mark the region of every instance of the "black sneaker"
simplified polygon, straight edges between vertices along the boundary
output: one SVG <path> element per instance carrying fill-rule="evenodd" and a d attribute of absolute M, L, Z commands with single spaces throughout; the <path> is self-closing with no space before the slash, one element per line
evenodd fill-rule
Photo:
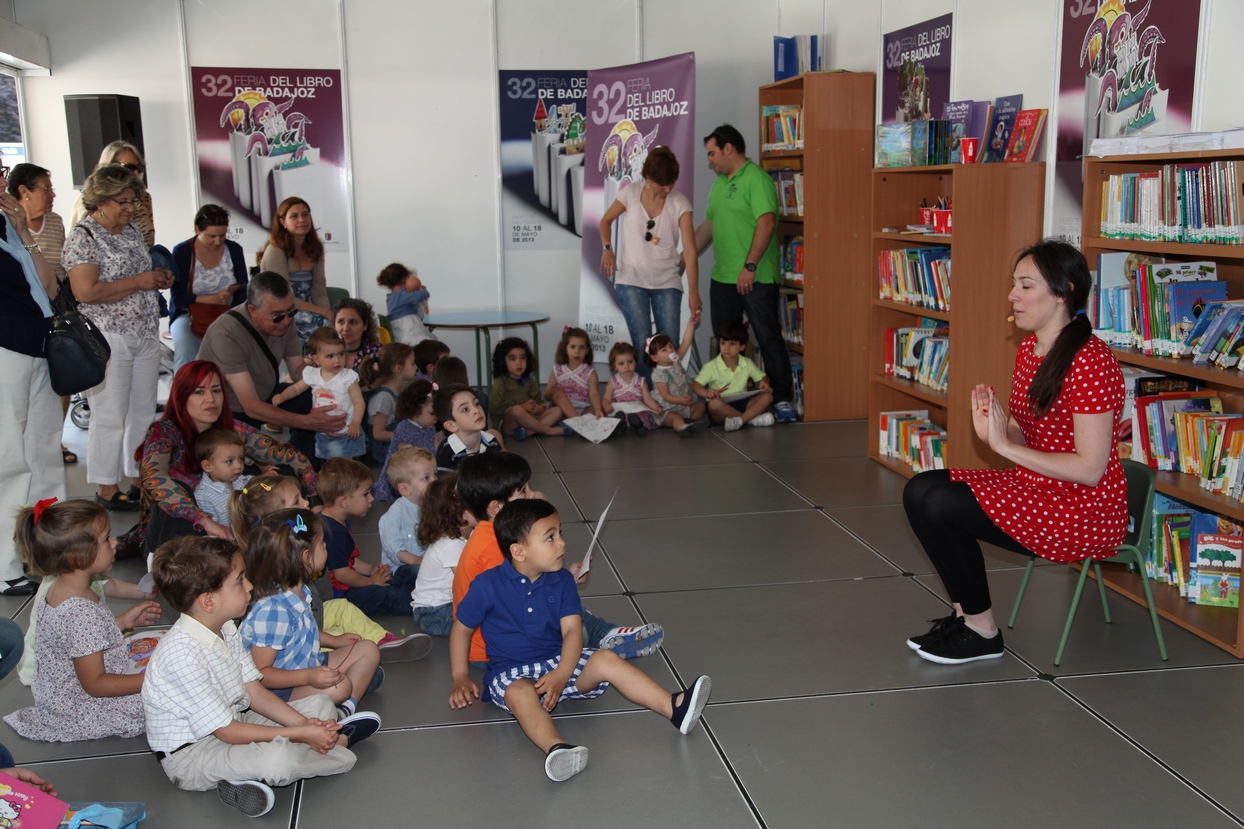
<path fill-rule="evenodd" d="M 34 595 L 37 591 L 40 583 L 30 580 L 25 574 L 14 579 L 2 582 L 0 582 L 0 595 L 9 596 L 25 596 Z"/>
<path fill-rule="evenodd" d="M 348 748 L 352 749 L 359 743 L 376 733 L 381 728 L 381 719 L 376 713 L 365 711 L 359 711 L 339 721 L 341 727 L 339 734 L 347 738 L 348 742 Z"/>
<path fill-rule="evenodd" d="M 936 641 L 949 632 L 954 624 L 960 617 L 953 610 L 950 615 L 929 621 L 934 625 L 926 634 L 913 636 L 906 641 L 907 646 L 913 650 L 917 650 Z"/>
<path fill-rule="evenodd" d="M 1001 658 L 1004 653 L 1004 643 L 1000 629 L 993 638 L 985 638 L 969 627 L 961 620 L 936 640 L 916 651 L 921 658 L 942 664 L 958 664 L 987 659 Z"/>
<path fill-rule="evenodd" d="M 638 437 L 642 437 L 646 436 L 646 429 L 638 414 L 633 413 L 626 415 L 625 421 L 630 430 Z"/>
<path fill-rule="evenodd" d="M 235 781 L 225 780 L 218 783 L 217 790 L 221 800 L 249 817 L 259 817 L 268 813 L 275 805 L 275 795 L 270 787 L 260 781 Z"/>

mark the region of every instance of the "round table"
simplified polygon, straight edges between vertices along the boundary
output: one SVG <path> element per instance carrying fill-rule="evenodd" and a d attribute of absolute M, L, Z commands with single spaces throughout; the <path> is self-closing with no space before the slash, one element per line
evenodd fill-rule
<path fill-rule="evenodd" d="M 423 319 L 424 324 L 430 331 L 437 328 L 456 329 L 473 329 L 475 333 L 477 380 L 481 388 L 487 388 L 489 384 L 485 377 L 485 367 L 491 359 L 492 347 L 490 329 L 530 325 L 532 333 L 532 344 L 533 360 L 537 363 L 532 368 L 532 375 L 538 379 L 538 336 L 537 325 L 549 321 L 549 315 L 529 312 L 511 311 L 492 311 L 488 312 L 459 312 L 428 314 Z M 485 350 L 481 352 L 481 331 Z"/>

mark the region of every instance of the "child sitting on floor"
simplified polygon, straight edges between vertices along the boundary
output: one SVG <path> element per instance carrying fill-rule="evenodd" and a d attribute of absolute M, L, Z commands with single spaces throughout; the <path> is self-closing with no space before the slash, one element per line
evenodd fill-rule
<path fill-rule="evenodd" d="M 649 392 L 644 378 L 637 372 L 638 353 L 632 344 L 617 341 L 609 353 L 609 364 L 613 374 L 606 388 L 602 404 L 606 415 L 615 416 L 615 403 L 643 404 L 649 411 L 633 412 L 616 412 L 617 416 L 638 436 L 644 436 L 647 430 L 660 428 L 656 415 L 661 409 Z"/>
<path fill-rule="evenodd" d="M 597 417 L 604 416 L 597 375 L 593 366 L 593 351 L 588 334 L 582 328 L 566 327 L 555 353 L 555 363 L 544 392 L 544 397 L 561 410 L 566 418 L 576 417 L 589 410 Z"/>
<path fill-rule="evenodd" d="M 243 572 L 243 557 L 231 540 L 187 535 L 164 544 L 155 553 L 151 569 L 158 590 L 181 616 L 161 641 L 148 665 L 142 696 L 148 743 L 168 778 L 183 790 L 204 791 L 215 788 L 223 801 L 253 818 L 268 813 L 276 801 L 271 786 L 284 786 L 300 779 L 344 773 L 355 765 L 352 749 L 381 727 L 378 715 L 362 711 L 336 722 L 338 711 L 329 697 L 321 693 L 286 703 L 262 685 L 262 677 L 232 620 L 245 615 L 252 589 Z"/>
<path fill-rule="evenodd" d="M 193 492 L 197 506 L 214 521 L 225 527 L 232 526 L 227 509 L 232 492 L 243 489 L 253 476 L 243 474 L 245 463 L 243 438 L 236 431 L 212 428 L 196 435 L 194 447 L 196 457 L 203 474 Z"/>
<path fill-rule="evenodd" d="M 3 720 L 25 739 L 57 742 L 96 739 L 110 736 L 131 737 L 143 733 L 144 723 L 140 693 L 144 675 L 130 673 L 129 649 L 121 631 L 150 623 L 160 616 L 160 605 L 154 601 L 142 602 L 116 618 L 89 585 L 93 577 L 107 573 L 112 566 L 115 549 L 108 512 L 97 504 L 82 500 L 58 502 L 53 498 L 19 510 L 14 538 L 24 561 L 33 574 L 56 577 L 43 600 L 35 643 L 37 669 L 31 684 L 35 705 L 9 714 Z"/>
<path fill-rule="evenodd" d="M 431 639 L 424 634 L 418 633 L 403 637 L 395 636 L 345 599 L 334 598 L 330 579 L 325 571 L 321 577 L 308 583 L 311 595 L 311 608 L 318 629 L 335 636 L 356 635 L 379 646 L 382 665 L 421 659 L 431 651 Z M 235 539 L 242 550 L 248 549 L 251 531 L 267 516 L 279 510 L 293 508 L 307 509 L 308 505 L 296 480 L 292 477 L 270 474 L 255 477 L 245 488 L 234 495 L 230 503 Z"/>
<path fill-rule="evenodd" d="M 372 475 L 366 466 L 352 459 L 336 458 L 324 464 L 319 474 L 318 491 L 324 503 L 322 517 L 327 530 L 327 566 L 334 597 L 347 599 L 370 617 L 385 615 L 408 615 L 410 607 L 410 595 L 415 585 L 416 574 L 408 570 L 393 573 L 387 564 L 370 564 L 359 560 L 359 551 L 350 530 L 349 519 L 365 517 L 373 501 L 371 493 Z"/>
<path fill-rule="evenodd" d="M 415 377 L 432 383 L 435 367 L 440 360 L 451 353 L 450 348 L 445 343 L 433 338 L 428 338 L 417 343 L 414 348 L 415 359 L 419 374 Z"/>
<path fill-rule="evenodd" d="M 541 494 L 530 489 L 531 467 L 523 457 L 509 452 L 473 456 L 464 461 L 458 477 L 458 493 L 465 507 L 474 515 L 478 522 L 460 556 L 453 580 L 453 598 L 455 609 L 467 592 L 472 581 L 482 572 L 500 565 L 505 560 L 493 529 L 492 520 L 508 501 L 527 498 L 544 498 Z M 656 652 L 663 639 L 662 625 L 651 623 L 640 626 L 617 626 L 583 609 L 582 614 L 583 638 L 590 646 L 613 650 L 625 658 L 642 657 Z M 477 630 L 471 640 L 471 663 L 483 663 L 489 660 L 482 634 Z M 567 569 L 577 578 L 580 565 L 577 561 Z"/>
<path fill-rule="evenodd" d="M 628 699 L 666 717 L 685 736 L 696 726 L 711 692 L 711 680 L 706 675 L 672 695 L 641 670 L 610 651 L 585 648 L 580 620 L 581 606 L 574 578 L 563 566 L 565 546 L 557 511 L 548 501 L 532 499 L 510 501 L 495 517 L 494 528 L 505 563 L 479 575 L 458 605 L 449 644 L 453 682 L 449 703 L 455 710 L 471 705 L 481 692 L 468 673 L 468 651 L 474 630 L 482 627 L 489 643 L 489 664 L 485 679 L 493 703 L 514 716 L 530 740 L 545 754 L 544 771 L 551 781 L 562 782 L 586 769 L 589 749 L 564 742 L 550 715 L 560 701 L 567 699 L 589 699 L 603 694 L 611 682 Z"/>
<path fill-rule="evenodd" d="M 395 341 L 413 346 L 422 341 L 435 338 L 422 321 L 427 312 L 430 293 L 424 286 L 415 271 L 399 263 L 392 263 L 384 268 L 377 277 L 377 284 L 390 290 L 386 297 L 386 308 L 390 329 Z"/>
<path fill-rule="evenodd" d="M 396 414 L 400 421 L 396 426 L 383 464 L 376 482 L 373 486 L 373 495 L 376 500 L 393 501 L 396 496 L 387 477 L 388 463 L 396 452 L 407 446 L 421 447 L 435 454 L 437 443 L 436 417 L 433 406 L 434 387 L 431 381 L 418 379 L 408 385 L 398 394 Z"/>
<path fill-rule="evenodd" d="M 469 535 L 478 522 L 473 514 L 465 508 L 457 492 L 457 474 L 451 473 L 432 482 L 425 491 L 416 538 L 425 550 L 411 602 L 415 621 L 426 633 L 436 636 L 448 636 L 453 624 L 452 589 L 454 574 Z"/>
<path fill-rule="evenodd" d="M 404 343 L 394 342 L 382 346 L 377 357 L 365 358 L 358 367 L 361 387 L 373 389 L 367 408 L 364 426 L 369 455 L 382 464 L 387 456 L 394 429 L 399 419 L 396 413 L 398 396 L 403 389 L 414 380 L 417 372 L 412 348 Z"/>
<path fill-rule="evenodd" d="M 398 451 L 393 457 L 387 467 L 391 483 L 400 496 L 380 519 L 379 528 L 382 551 L 382 563 L 387 564 L 395 575 L 405 570 L 407 575 L 416 576 L 423 557 L 423 547 L 415 537 L 420 518 L 420 508 L 425 490 L 436 477 L 437 469 L 435 457 L 424 448 L 408 447 Z"/>
<path fill-rule="evenodd" d="M 500 341 L 494 351 L 492 366 L 494 379 L 491 387 L 489 414 L 492 425 L 506 435 L 512 435 L 519 441 L 525 440 L 528 433 L 552 435 L 568 434 L 566 427 L 556 426 L 565 414 L 558 408 L 549 406 L 542 397 L 538 381 L 533 375 L 534 361 L 530 347 L 522 338 L 510 337 Z"/>
<path fill-rule="evenodd" d="M 312 393 L 312 408 L 326 408 L 330 414 L 345 413 L 346 423 L 338 433 L 331 435 L 317 432 L 315 436 L 315 453 L 317 458 L 326 459 L 341 457 L 353 458 L 363 456 L 366 451 L 366 443 L 361 431 L 365 410 L 358 374 L 352 369 L 345 367 L 345 343 L 333 328 L 321 327 L 312 332 L 307 342 L 309 366 L 304 367 L 302 378 L 271 398 L 271 403 L 278 406 L 297 397 L 310 389 Z"/>
<path fill-rule="evenodd" d="M 704 404 L 698 401 L 691 392 L 690 383 L 682 363 L 694 337 L 695 321 L 693 317 L 688 322 L 683 334 L 682 343 L 676 350 L 671 338 L 664 334 L 657 334 L 649 339 L 645 348 L 644 360 L 652 369 L 653 398 L 661 406 L 660 425 L 672 428 L 684 438 L 705 431 L 709 424 L 703 419 L 705 411 Z"/>
<path fill-rule="evenodd" d="M 321 693 L 327 694 L 348 718 L 364 695 L 378 687 L 383 678 L 378 647 L 355 634 L 336 635 L 322 634 L 311 609 L 310 582 L 314 573 L 324 569 L 327 556 L 322 520 L 309 510 L 295 508 L 276 511 L 263 519 L 251 533 L 245 552 L 246 572 L 253 585 L 252 604 L 238 631 L 263 677 L 263 685 L 286 702 Z M 332 650 L 322 653 L 321 645 Z"/>
<path fill-rule="evenodd" d="M 501 445 L 485 430 L 486 422 L 483 410 L 474 391 L 467 385 L 456 384 L 441 387 L 434 393 L 433 402 L 436 419 L 447 437 L 437 450 L 436 457 L 438 468 L 443 471 L 455 471 L 463 460 L 470 455 L 501 451 Z"/>
<path fill-rule="evenodd" d="M 716 423 L 724 423 L 725 431 L 736 431 L 745 424 L 760 427 L 773 426 L 776 417 L 767 410 L 774 400 L 768 377 L 756 365 L 741 353 L 748 342 L 747 329 L 737 321 L 726 321 L 718 330 L 719 355 L 703 366 L 691 386 L 693 392 L 706 400 L 709 417 Z M 749 399 L 738 401 L 742 409 L 722 398 L 746 393 L 749 380 L 756 382 L 759 391 Z"/>

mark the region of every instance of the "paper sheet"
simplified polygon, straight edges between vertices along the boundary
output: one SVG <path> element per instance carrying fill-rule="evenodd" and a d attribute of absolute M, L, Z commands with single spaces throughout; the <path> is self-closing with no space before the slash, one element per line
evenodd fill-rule
<path fill-rule="evenodd" d="M 598 418 L 590 413 L 562 421 L 576 432 L 593 443 L 600 443 L 609 437 L 620 423 L 619 419 L 610 417 Z"/>
<path fill-rule="evenodd" d="M 640 401 L 632 401 L 623 402 L 613 401 L 612 405 L 615 411 L 622 412 L 628 414 L 636 414 L 646 412 L 656 414 Z"/>
<path fill-rule="evenodd" d="M 724 402 L 732 404 L 752 397 L 760 393 L 759 389 L 743 392 L 735 394 L 722 396 L 720 399 Z"/>
<path fill-rule="evenodd" d="M 590 570 L 592 553 L 606 518 L 608 512 L 617 494 L 617 488 L 602 513 L 598 521 L 581 565 L 577 580 L 580 584 L 585 580 L 587 575 Z"/>
<path fill-rule="evenodd" d="M 159 642 L 170 628 L 137 631 L 125 640 L 129 658 L 123 673 L 128 674 L 139 674 L 144 672 L 148 662 Z"/>

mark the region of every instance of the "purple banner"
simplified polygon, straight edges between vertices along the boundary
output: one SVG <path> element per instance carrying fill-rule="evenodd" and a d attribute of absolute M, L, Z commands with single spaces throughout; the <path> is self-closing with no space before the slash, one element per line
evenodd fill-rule
<path fill-rule="evenodd" d="M 950 99 L 952 14 L 947 15 L 883 35 L 883 62 L 881 123 L 903 122 L 940 117 L 943 105 Z"/>
<path fill-rule="evenodd" d="M 231 67 L 192 67 L 193 108 L 201 203 L 216 203 L 230 210 L 232 223 L 228 237 L 239 243 L 250 258 L 267 240 L 277 205 L 287 197 L 301 197 L 309 206 L 327 257 L 351 252 L 348 206 L 350 198 L 346 171 L 341 76 L 340 70 L 254 69 Z M 352 269 L 352 257 L 344 256 L 337 267 Z"/>
<path fill-rule="evenodd" d="M 1083 191 L 1082 160 L 1094 138 L 1134 134 L 1171 134 L 1190 131 L 1201 0 L 1104 0 L 1062 0 L 1062 33 L 1057 107 L 1056 178 L 1052 234 L 1078 245 L 1080 236 Z"/>
<path fill-rule="evenodd" d="M 586 158 L 584 163 L 583 230 L 580 293 L 580 324 L 590 333 L 597 356 L 606 355 L 614 342 L 630 340 L 627 328 L 614 296 L 612 281 L 599 273 L 602 250 L 599 231 L 600 220 L 623 187 L 642 180 L 641 170 L 650 148 L 660 145 L 669 147 L 680 162 L 680 177 L 674 188 L 690 198 L 694 195 L 694 170 L 700 165 L 703 149 L 695 131 L 695 53 L 687 53 L 640 64 L 590 71 L 588 77 Z M 612 237 L 616 245 L 622 238 L 616 227 Z M 680 332 L 661 332 L 676 336 Z"/>

